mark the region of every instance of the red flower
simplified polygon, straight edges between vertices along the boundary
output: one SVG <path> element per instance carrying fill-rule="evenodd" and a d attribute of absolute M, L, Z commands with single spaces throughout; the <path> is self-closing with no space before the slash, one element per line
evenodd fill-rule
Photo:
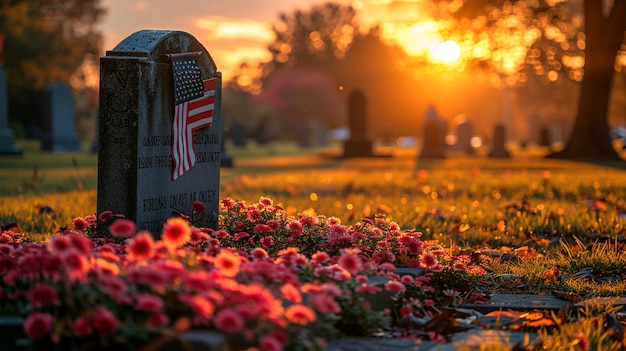
<path fill-rule="evenodd" d="M 116 331 L 118 324 L 117 320 L 111 311 L 105 307 L 101 306 L 96 309 L 95 314 L 93 318 L 93 323 L 99 335 L 104 336 L 111 335 Z"/>
<path fill-rule="evenodd" d="M 266 234 L 270 233 L 274 231 L 269 225 L 263 224 L 258 224 L 254 226 L 253 231 L 258 234 Z"/>
<path fill-rule="evenodd" d="M 89 224 L 88 221 L 81 217 L 77 217 L 73 219 L 73 225 L 74 229 L 83 231 L 83 230 L 87 229 Z"/>
<path fill-rule="evenodd" d="M 217 329 L 221 330 L 228 333 L 235 333 L 239 332 L 243 329 L 244 325 L 244 320 L 242 316 L 231 310 L 226 309 L 219 311 L 215 317 L 213 322 Z"/>
<path fill-rule="evenodd" d="M 191 307 L 195 311 L 195 316 L 194 323 L 199 324 L 203 324 L 208 322 L 214 311 L 214 306 L 212 302 L 208 299 L 204 297 L 197 295 L 180 295 L 179 300 L 184 303 Z"/>
<path fill-rule="evenodd" d="M 73 325 L 74 334 L 78 337 L 85 337 L 89 336 L 93 334 L 93 329 L 90 321 L 87 317 L 81 316 L 74 320 L 74 327 Z"/>
<path fill-rule="evenodd" d="M 291 233 L 292 236 L 298 236 L 302 234 L 303 229 L 303 225 L 298 221 L 293 220 L 289 222 L 286 227 L 288 228 Z"/>
<path fill-rule="evenodd" d="M 35 312 L 30 314 L 27 318 L 24 323 L 24 330 L 29 338 L 34 339 L 40 339 L 47 335 L 52 329 L 52 324 L 53 320 L 52 316 L 48 313 L 39 312 Z"/>
<path fill-rule="evenodd" d="M 61 257 L 61 262 L 63 266 L 69 274 L 72 280 L 81 278 L 86 274 L 89 268 L 89 265 L 86 257 L 75 249 L 72 248 L 63 253 Z"/>
<path fill-rule="evenodd" d="M 341 312 L 341 307 L 334 298 L 334 297 L 329 294 L 319 294 L 315 295 L 309 296 L 308 300 L 311 306 L 323 314 L 333 313 L 337 314 Z"/>
<path fill-rule="evenodd" d="M 158 312 L 162 310 L 164 305 L 163 301 L 160 297 L 148 294 L 140 294 L 135 296 L 136 302 L 135 308 L 140 311 Z"/>
<path fill-rule="evenodd" d="M 254 259 L 259 260 L 260 260 L 264 259 L 268 257 L 268 255 L 267 251 L 261 248 L 256 248 L 252 250 L 251 255 Z"/>
<path fill-rule="evenodd" d="M 412 314 L 412 308 L 409 306 L 405 305 L 400 308 L 400 313 L 401 317 L 405 317 L 411 314 Z"/>
<path fill-rule="evenodd" d="M 128 246 L 127 245 L 128 257 L 129 259 L 137 261 L 145 260 L 150 258 L 154 255 L 155 249 L 154 241 L 151 234 L 146 231 L 141 231 L 136 235 L 132 238 Z"/>
<path fill-rule="evenodd" d="M 87 255 L 90 253 L 93 246 L 93 243 L 90 238 L 83 234 L 73 232 L 68 235 L 72 246 L 81 252 L 82 254 Z"/>
<path fill-rule="evenodd" d="M 260 239 L 260 243 L 263 247 L 268 248 L 271 246 L 273 246 L 275 243 L 272 237 L 271 236 L 267 236 Z"/>
<path fill-rule="evenodd" d="M 207 209 L 206 210 L 206 205 L 202 202 L 197 200 L 192 203 L 193 213 L 198 214 L 205 214 Z"/>
<path fill-rule="evenodd" d="M 277 338 L 271 335 L 265 335 L 260 338 L 259 343 L 260 349 L 263 351 L 281 351 L 283 350 L 283 346 Z"/>
<path fill-rule="evenodd" d="M 222 275 L 228 277 L 234 277 L 238 274 L 241 263 L 241 258 L 233 253 L 229 250 L 222 250 L 215 258 L 214 262 L 215 268 L 219 270 Z"/>
<path fill-rule="evenodd" d="M 152 328 L 157 328 L 165 326 L 169 323 L 169 319 L 167 315 L 161 312 L 153 312 L 148 318 L 148 322 L 147 320 L 148 325 Z"/>
<path fill-rule="evenodd" d="M 285 316 L 289 322 L 296 324 L 302 325 L 306 325 L 315 321 L 316 319 L 316 315 L 314 311 L 309 307 L 305 305 L 299 304 L 293 304 L 288 307 L 285 312 Z"/>
<path fill-rule="evenodd" d="M 118 219 L 109 226 L 109 230 L 112 235 L 120 237 L 128 237 L 134 234 L 136 230 L 136 224 L 131 220 L 123 218 Z"/>
<path fill-rule="evenodd" d="M 259 201 L 260 204 L 266 207 L 268 207 L 272 206 L 273 202 L 270 198 L 266 197 L 261 197 Z"/>
<path fill-rule="evenodd" d="M 59 301 L 57 293 L 55 289 L 51 286 L 47 284 L 42 283 L 35 286 L 29 291 L 28 296 L 30 302 L 34 307 L 38 307 L 57 304 Z"/>
<path fill-rule="evenodd" d="M 66 236 L 62 235 L 55 235 L 51 237 L 50 238 L 48 242 L 48 248 L 51 252 L 55 253 L 59 253 L 63 252 L 69 248 L 71 247 L 71 243 L 70 239 Z"/>
<path fill-rule="evenodd" d="M 191 236 L 191 229 L 187 221 L 179 217 L 173 217 L 168 219 L 164 227 L 162 235 L 162 240 L 168 247 L 173 248 L 181 247 L 189 241 Z"/>
<path fill-rule="evenodd" d="M 430 254 L 425 254 L 422 258 L 422 262 L 425 266 L 429 268 L 434 267 L 437 263 L 436 257 L 434 255 Z"/>
<path fill-rule="evenodd" d="M 319 263 L 324 263 L 330 260 L 330 259 L 329 255 L 325 252 L 321 251 L 319 251 L 312 255 L 312 260 Z"/>

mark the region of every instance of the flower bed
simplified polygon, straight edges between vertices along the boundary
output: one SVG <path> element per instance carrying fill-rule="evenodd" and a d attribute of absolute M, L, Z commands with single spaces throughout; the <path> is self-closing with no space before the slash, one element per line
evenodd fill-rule
<path fill-rule="evenodd" d="M 115 347 L 122 345 L 129 349 L 189 330 L 211 330 L 221 332 L 228 338 L 262 350 L 320 350 L 328 339 L 346 335 L 368 336 L 389 333 L 401 334 L 401 322 L 411 318 L 431 316 L 466 299 L 479 303 L 485 297 L 472 289 L 471 278 L 486 272 L 467 255 L 453 256 L 435 241 L 421 241 L 419 232 L 402 229 L 379 214 L 350 226 L 343 225 L 337 218 L 305 215 L 293 218 L 268 198 L 261 198 L 259 202 L 251 205 L 227 199 L 221 200 L 222 210 L 217 230 L 193 227 L 194 219 L 204 215 L 202 203 L 195 204 L 193 218 L 174 217 L 168 220 L 158 241 L 147 232 L 137 231 L 132 221 L 111 213 L 74 219 L 73 229 L 61 229 L 44 242 L 31 242 L 20 233 L 6 232 L 0 233 L 0 314 L 24 318 L 24 331 L 35 345 L 65 349 Z M 382 292 L 391 299 L 390 308 L 372 308 L 371 296 Z M 396 267 L 422 268 L 417 275 L 398 275 Z M 110 235 L 97 235 L 102 226 L 108 226 Z M 437 340 L 440 336 L 431 334 L 426 337 Z"/>

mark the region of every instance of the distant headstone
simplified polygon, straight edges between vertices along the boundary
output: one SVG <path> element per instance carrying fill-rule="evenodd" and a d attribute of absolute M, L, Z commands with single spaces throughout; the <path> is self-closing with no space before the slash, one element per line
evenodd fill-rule
<path fill-rule="evenodd" d="M 234 146 L 240 148 L 245 148 L 247 145 L 247 133 L 246 124 L 242 123 L 238 120 L 235 120 L 232 124 L 231 130 L 232 140 Z"/>
<path fill-rule="evenodd" d="M 364 93 L 359 90 L 355 90 L 350 94 L 348 102 L 349 108 L 349 121 L 350 135 L 349 139 L 344 142 L 344 150 L 343 157 L 369 157 L 374 156 L 372 148 L 372 142 L 369 138 L 367 130 L 367 124 L 368 124 L 366 112 L 367 99 Z"/>
<path fill-rule="evenodd" d="M 101 59 L 98 166 L 98 187 L 97 212 L 114 211 L 136 221 L 138 228 L 159 235 L 166 220 L 175 213 L 192 214 L 194 201 L 201 201 L 207 207 L 207 215 L 196 225 L 216 227 L 218 211 L 222 129 L 221 108 L 221 75 L 207 49 L 190 34 L 179 31 L 157 30 L 142 30 L 127 37 Z"/>
<path fill-rule="evenodd" d="M 45 103 L 44 110 L 44 135 L 41 144 L 41 150 L 46 151 L 59 152 L 80 151 L 80 143 L 75 130 L 75 105 L 71 90 L 67 84 L 61 83 L 53 83 L 45 90 L 44 99 Z"/>
<path fill-rule="evenodd" d="M 547 127 L 543 127 L 540 129 L 539 138 L 539 146 L 551 148 L 552 144 L 552 140 L 550 131 Z"/>
<path fill-rule="evenodd" d="M 505 127 L 501 125 L 494 126 L 493 144 L 488 156 L 494 158 L 509 158 L 510 154 L 505 145 L 506 141 L 506 132 Z"/>
<path fill-rule="evenodd" d="M 6 74 L 3 67 L 0 66 L 0 154 L 5 155 L 22 155 L 22 150 L 14 144 L 14 135 L 12 130 L 8 126 L 8 92 L 6 80 Z"/>
<path fill-rule="evenodd" d="M 424 135 L 423 142 L 419 156 L 419 158 L 445 158 L 445 139 L 444 132 L 441 127 L 441 124 L 434 122 L 427 122 L 424 127 Z"/>
<path fill-rule="evenodd" d="M 458 115 L 454 120 L 456 125 L 455 129 L 456 135 L 456 141 L 454 145 L 450 146 L 450 150 L 460 151 L 468 153 L 474 153 L 474 149 L 471 144 L 471 141 L 474 136 L 474 125 L 472 121 L 468 119 L 465 115 Z"/>
<path fill-rule="evenodd" d="M 433 105 L 430 105 L 427 110 L 423 128 L 421 151 L 418 157 L 421 158 L 445 158 L 445 150 L 446 146 L 445 141 L 445 136 L 447 128 L 447 123 L 439 117 L 437 111 Z"/>

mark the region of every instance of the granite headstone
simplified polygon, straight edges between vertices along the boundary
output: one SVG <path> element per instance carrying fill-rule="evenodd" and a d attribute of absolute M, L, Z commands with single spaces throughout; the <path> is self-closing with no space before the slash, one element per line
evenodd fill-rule
<path fill-rule="evenodd" d="M 8 91 L 7 87 L 6 74 L 3 67 L 0 66 L 0 154 L 5 155 L 22 155 L 22 150 L 14 144 L 14 135 L 12 130 L 8 126 Z"/>
<path fill-rule="evenodd" d="M 446 149 L 445 137 L 447 129 L 447 122 L 440 118 L 436 109 L 433 105 L 429 105 L 424 120 L 421 149 L 418 158 L 445 158 L 445 147 Z"/>
<path fill-rule="evenodd" d="M 206 215 L 195 220 L 194 224 L 206 227 L 216 227 L 218 211 L 222 128 L 221 109 L 221 75 L 207 49 L 191 35 L 185 32 L 164 30 L 143 30 L 132 34 L 101 58 L 98 170 L 98 189 L 97 212 L 110 211 L 123 214 L 136 222 L 139 230 L 146 230 L 158 236 L 166 220 L 176 213 L 192 216 L 194 200 L 206 205 Z M 181 105 L 175 102 L 172 54 L 195 53 L 195 62 L 197 81 L 214 82 L 214 100 L 211 124 L 195 129 L 188 125 L 186 134 L 175 133 L 175 107 Z M 196 162 L 182 174 L 175 176 L 174 145 L 178 145 L 175 138 L 187 138 L 187 155 Z M 200 83 L 200 89 L 207 93 L 207 88 Z"/>
<path fill-rule="evenodd" d="M 496 125 L 494 128 L 493 143 L 492 147 L 488 155 L 489 157 L 494 158 L 509 158 L 510 154 L 506 147 L 506 131 L 504 125 Z"/>
<path fill-rule="evenodd" d="M 80 151 L 80 143 L 76 132 L 75 113 L 75 104 L 71 89 L 66 83 L 53 83 L 45 89 L 44 98 L 44 135 L 41 144 L 41 151 L 63 152 Z"/>
<path fill-rule="evenodd" d="M 367 99 L 364 93 L 359 90 L 354 90 L 350 95 L 348 100 L 349 110 L 349 121 L 350 135 L 349 139 L 344 142 L 344 148 L 343 157 L 369 157 L 374 156 L 372 148 L 372 142 L 369 137 L 367 129 L 368 123 L 366 112 Z"/>

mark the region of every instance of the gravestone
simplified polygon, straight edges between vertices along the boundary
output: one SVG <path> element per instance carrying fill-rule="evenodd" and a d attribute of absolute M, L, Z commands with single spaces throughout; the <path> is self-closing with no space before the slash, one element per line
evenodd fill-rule
<path fill-rule="evenodd" d="M 240 148 L 247 148 L 247 133 L 246 124 L 239 121 L 240 120 L 236 120 L 232 123 L 232 127 L 231 131 L 233 146 Z"/>
<path fill-rule="evenodd" d="M 447 123 L 439 117 L 436 108 L 432 105 L 430 105 L 427 110 L 425 119 L 424 120 L 422 144 L 420 153 L 418 157 L 421 158 L 438 158 L 440 159 L 445 158 L 445 150 L 446 146 L 445 141 L 445 136 L 447 128 Z"/>
<path fill-rule="evenodd" d="M 472 121 L 467 119 L 466 115 L 459 115 L 455 117 L 454 122 L 456 125 L 455 129 L 456 135 L 456 143 L 448 148 L 455 151 L 460 151 L 472 154 L 474 153 L 474 149 L 471 144 L 471 141 L 474 136 L 474 125 Z"/>
<path fill-rule="evenodd" d="M 53 83 L 44 91 L 44 135 L 41 144 L 41 151 L 63 152 L 72 151 L 80 151 L 80 143 L 75 130 L 75 104 L 70 87 L 66 84 L 62 83 Z"/>
<path fill-rule="evenodd" d="M 359 90 L 355 90 L 350 95 L 348 100 L 349 110 L 349 121 L 350 135 L 349 139 L 344 142 L 344 150 L 343 157 L 370 157 L 374 156 L 372 149 L 372 142 L 369 138 L 367 130 L 368 120 L 367 122 L 366 110 L 367 100 L 365 94 Z"/>
<path fill-rule="evenodd" d="M 193 224 L 214 228 L 217 222 L 222 132 L 221 105 L 221 75 L 207 49 L 190 34 L 179 31 L 157 30 L 142 30 L 127 37 L 101 59 L 98 167 L 98 189 L 97 212 L 110 211 L 123 214 L 137 223 L 138 230 L 147 230 L 158 236 L 166 220 L 175 213 L 192 214 L 194 201 L 201 201 L 207 207 L 207 215 Z M 173 73 L 174 66 L 180 69 L 174 79 Z M 184 73 L 193 78 L 188 80 L 183 79 Z M 193 89 L 186 91 L 185 84 Z M 178 86 L 174 90 L 174 80 Z"/>
<path fill-rule="evenodd" d="M 543 127 L 540 129 L 539 140 L 539 146 L 551 148 L 552 144 L 551 135 L 550 131 L 547 127 Z"/>
<path fill-rule="evenodd" d="M 5 155 L 22 155 L 22 150 L 14 144 L 14 135 L 12 130 L 8 126 L 8 95 L 6 79 L 6 75 L 3 67 L 0 66 L 0 154 Z"/>
<path fill-rule="evenodd" d="M 505 145 L 506 141 L 506 131 L 504 125 L 496 125 L 494 128 L 493 144 L 488 156 L 494 158 L 509 158 L 510 154 Z"/>

